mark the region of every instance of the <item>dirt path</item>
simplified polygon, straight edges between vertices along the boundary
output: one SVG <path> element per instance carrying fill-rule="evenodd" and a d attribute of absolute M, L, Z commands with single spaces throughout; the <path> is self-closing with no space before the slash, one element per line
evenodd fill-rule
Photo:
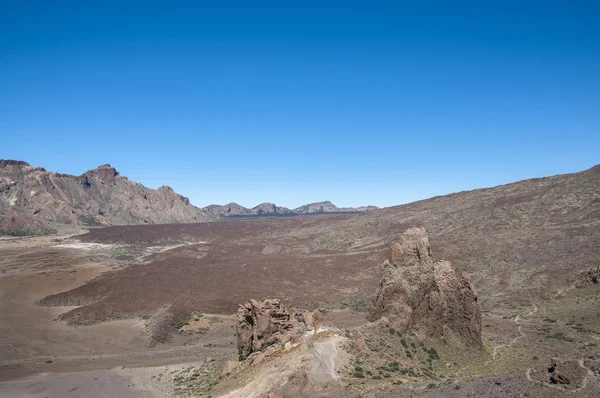
<path fill-rule="evenodd" d="M 525 337 L 525 334 L 521 331 L 522 325 L 519 323 L 520 319 L 520 315 L 517 315 L 514 320 L 514 322 L 517 326 L 517 330 L 520 336 L 517 336 L 507 344 L 502 344 L 494 347 L 492 354 L 492 358 L 485 364 L 488 365 L 492 361 L 498 359 L 502 358 L 501 354 L 497 359 L 498 351 L 503 348 L 507 348 L 515 344 L 520 338 Z M 525 316 L 530 316 L 537 313 L 538 309 L 537 305 L 533 304 L 533 309 Z"/>

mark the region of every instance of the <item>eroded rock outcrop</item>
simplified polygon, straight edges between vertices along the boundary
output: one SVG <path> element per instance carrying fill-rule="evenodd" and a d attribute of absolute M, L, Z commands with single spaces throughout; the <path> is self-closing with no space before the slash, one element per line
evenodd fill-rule
<path fill-rule="evenodd" d="M 284 306 L 278 299 L 267 299 L 262 301 L 250 300 L 239 307 L 237 315 L 237 335 L 239 356 L 240 362 L 251 356 L 268 353 L 283 347 L 286 343 L 296 340 L 308 332 L 317 330 L 322 326 L 332 326 L 318 310 L 311 312 L 300 311 L 290 306 Z"/>
<path fill-rule="evenodd" d="M 550 367 L 548 368 L 548 372 L 550 375 L 549 379 L 550 383 L 555 384 L 571 384 L 571 380 L 564 374 L 558 370 L 558 362 L 553 358 L 552 357 Z"/>
<path fill-rule="evenodd" d="M 594 269 L 595 268 L 590 268 L 586 274 L 585 278 L 579 283 L 578 283 L 577 287 L 582 287 L 588 284 L 596 284 L 600 283 L 600 266 L 599 266 Z"/>
<path fill-rule="evenodd" d="M 477 301 L 478 297 L 468 275 L 457 276 L 450 262 L 446 261 L 434 262 L 426 231 L 422 228 L 411 228 L 402 234 L 402 239 L 391 246 L 391 261 L 386 260 L 383 265 L 384 274 L 377 292 L 373 308 L 369 316 L 369 321 L 374 321 L 385 315 L 396 329 L 418 336 L 447 340 L 456 337 L 474 346 L 481 347 L 481 312 Z"/>

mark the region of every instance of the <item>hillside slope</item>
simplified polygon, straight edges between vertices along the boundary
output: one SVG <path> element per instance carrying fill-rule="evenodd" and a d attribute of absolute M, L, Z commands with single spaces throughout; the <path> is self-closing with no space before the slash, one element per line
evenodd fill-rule
<path fill-rule="evenodd" d="M 312 245 L 315 249 L 354 252 L 366 251 L 391 244 L 403 230 L 415 226 L 426 228 L 433 243 L 433 251 L 439 256 L 452 262 L 455 266 L 472 274 L 477 287 L 485 290 L 484 300 L 491 305 L 501 303 L 513 305 L 528 302 L 532 296 L 551 298 L 552 292 L 572 285 L 590 267 L 600 265 L 600 165 L 582 172 L 521 181 L 496 187 L 456 193 L 361 214 L 340 216 L 325 223 L 290 232 L 299 237 L 314 239 Z"/>
<path fill-rule="evenodd" d="M 0 160 L 0 227 L 10 232 L 10 225 L 19 223 L 16 216 L 20 219 L 20 223 L 38 224 L 58 223 L 80 225 L 116 225 L 199 222 L 210 220 L 214 218 L 202 210 L 190 204 L 188 199 L 174 192 L 170 187 L 164 186 L 155 190 L 131 181 L 121 175 L 110 165 L 104 165 L 77 176 L 49 172 L 42 168 L 33 167 L 23 161 Z"/>
<path fill-rule="evenodd" d="M 234 311 L 238 304 L 249 297 L 284 297 L 294 305 L 310 307 L 326 300 L 331 304 L 346 302 L 365 308 L 371 301 L 381 278 L 381 265 L 392 243 L 408 228 L 416 226 L 428 229 L 433 256 L 451 261 L 458 272 L 466 271 L 470 274 L 484 309 L 518 308 L 533 302 L 552 301 L 559 291 L 566 291 L 582 280 L 589 268 L 600 265 L 600 166 L 583 172 L 522 181 L 497 187 L 453 194 L 367 213 L 253 220 L 221 223 L 187 224 L 166 227 L 158 225 L 94 229 L 80 238 L 88 242 L 127 244 L 166 244 L 201 241 L 207 244 L 179 248 L 165 253 L 142 267 L 129 267 L 117 274 L 109 275 L 77 289 L 54 296 L 48 303 L 95 302 L 70 314 L 66 318 L 82 313 L 93 319 L 103 319 L 116 311 L 130 314 L 151 311 L 181 295 L 181 291 L 195 292 L 181 300 L 182 309 L 209 311 Z M 132 289 L 133 285 L 149 287 Z"/>

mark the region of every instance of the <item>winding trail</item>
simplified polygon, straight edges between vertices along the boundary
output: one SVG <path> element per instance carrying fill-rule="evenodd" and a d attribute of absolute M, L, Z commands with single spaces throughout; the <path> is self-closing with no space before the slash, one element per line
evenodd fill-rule
<path fill-rule="evenodd" d="M 507 348 L 513 345 L 521 338 L 525 336 L 521 329 L 522 325 L 519 323 L 520 315 L 517 315 L 514 320 L 514 321 L 517 326 L 517 330 L 520 336 L 516 336 L 511 342 L 507 344 L 502 344 L 497 346 L 493 348 L 492 358 L 485 365 L 489 364 L 492 360 L 496 360 L 497 355 L 499 349 L 503 348 Z M 530 316 L 538 311 L 537 305 L 533 304 L 534 308 L 526 316 Z"/>

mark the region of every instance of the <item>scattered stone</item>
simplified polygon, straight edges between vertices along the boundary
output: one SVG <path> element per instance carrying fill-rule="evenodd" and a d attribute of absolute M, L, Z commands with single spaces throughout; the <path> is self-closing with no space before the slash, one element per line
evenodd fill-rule
<path fill-rule="evenodd" d="M 558 362 L 553 358 L 552 357 L 550 368 L 549 366 L 548 371 L 550 374 L 550 383 L 555 384 L 561 384 L 565 385 L 571 383 L 570 379 L 566 376 L 558 371 Z"/>
<path fill-rule="evenodd" d="M 576 285 L 576 287 L 580 288 L 584 286 L 584 285 L 591 284 L 591 283 L 596 284 L 600 283 L 600 266 L 599 266 L 595 268 L 597 269 L 591 268 L 590 268 L 586 274 L 586 275 L 583 280 Z"/>

